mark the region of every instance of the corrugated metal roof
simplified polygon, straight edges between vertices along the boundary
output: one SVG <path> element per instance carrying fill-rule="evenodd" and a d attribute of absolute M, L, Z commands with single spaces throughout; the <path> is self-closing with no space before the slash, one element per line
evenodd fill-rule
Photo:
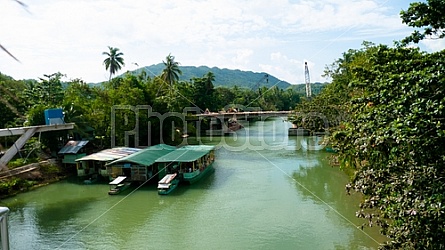
<path fill-rule="evenodd" d="M 89 141 L 85 140 L 79 141 L 70 140 L 72 141 L 68 141 L 66 145 L 57 153 L 62 154 L 77 154 L 78 151 L 86 145 Z"/>
<path fill-rule="evenodd" d="M 175 147 L 164 144 L 160 144 L 149 147 L 148 147 L 138 152 L 119 159 L 118 159 L 106 164 L 107 165 L 114 165 L 119 163 L 128 162 L 134 163 L 137 164 L 144 166 L 149 166 L 153 164 L 159 158 L 175 150 L 176 149 Z"/>
<path fill-rule="evenodd" d="M 84 157 L 78 159 L 75 161 L 85 161 L 89 160 L 100 161 L 106 162 L 115 160 L 132 154 L 140 151 L 142 149 L 134 148 L 123 147 L 120 147 L 116 148 L 106 149 L 96 153 L 88 155 Z"/>
<path fill-rule="evenodd" d="M 215 148 L 214 146 L 200 145 L 188 145 L 190 146 L 185 146 L 177 149 L 168 154 L 163 156 L 156 160 L 156 162 L 192 162 L 202 157 L 208 153 L 212 150 L 216 149 Z"/>

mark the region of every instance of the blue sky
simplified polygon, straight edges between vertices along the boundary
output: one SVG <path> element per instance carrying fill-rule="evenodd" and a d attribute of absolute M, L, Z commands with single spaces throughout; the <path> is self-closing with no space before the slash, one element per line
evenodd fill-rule
<path fill-rule="evenodd" d="M 293 84 L 304 82 L 304 61 L 308 62 L 312 82 L 329 80 L 322 77 L 324 66 L 331 64 L 349 49 L 359 49 L 364 40 L 391 45 L 394 40 L 398 40 L 409 34 L 411 29 L 402 23 L 399 14 L 402 9 L 407 9 L 411 1 L 399 0 L 259 0 L 252 1 L 240 0 L 192 0 L 170 1 L 138 0 L 115 1 L 111 0 L 21 0 L 29 6 L 26 10 L 13 0 L 0 0 L 0 22 L 2 26 L 0 33 L 0 43 L 13 53 L 21 62 L 16 62 L 5 53 L 0 53 L 0 71 L 17 79 L 37 78 L 47 74 L 60 72 L 66 75 L 66 80 L 80 78 L 87 82 L 107 81 L 108 75 L 102 63 L 104 59 L 102 52 L 107 51 L 107 46 L 118 47 L 123 52 L 126 65 L 120 73 L 137 68 L 136 64 L 143 66 L 161 63 L 170 52 L 181 65 L 205 66 L 266 72 Z M 441 40 L 422 42 L 421 48 L 428 51 L 445 50 L 445 42 Z"/>

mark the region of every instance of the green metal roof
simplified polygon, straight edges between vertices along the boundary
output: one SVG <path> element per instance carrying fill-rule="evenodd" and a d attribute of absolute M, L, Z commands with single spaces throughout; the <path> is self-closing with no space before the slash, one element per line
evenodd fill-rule
<path fill-rule="evenodd" d="M 208 153 L 215 148 L 214 146 L 200 145 L 189 145 L 177 149 L 157 159 L 156 162 L 192 162 L 202 157 Z"/>
<path fill-rule="evenodd" d="M 149 166 L 153 164 L 159 158 L 175 150 L 176 149 L 175 147 L 164 144 L 160 144 L 149 147 L 148 147 L 138 152 L 119 159 L 118 159 L 107 164 L 105 165 L 115 165 L 119 163 L 132 163 L 144 166 Z"/>

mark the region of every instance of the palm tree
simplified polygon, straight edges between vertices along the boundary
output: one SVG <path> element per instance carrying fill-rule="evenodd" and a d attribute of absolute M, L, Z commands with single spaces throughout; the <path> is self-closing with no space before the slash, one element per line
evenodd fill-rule
<path fill-rule="evenodd" d="M 166 100 L 169 111 L 173 111 L 177 108 L 178 101 L 176 97 L 176 94 L 178 91 L 177 85 L 175 84 L 179 79 L 179 75 L 183 74 L 179 67 L 179 63 L 174 61 L 175 57 L 170 54 L 166 57 L 166 61 L 163 61 L 165 67 L 162 71 L 160 78 L 163 84 L 167 84 L 167 90 L 163 98 Z"/>
<path fill-rule="evenodd" d="M 214 88 L 213 82 L 215 81 L 215 75 L 211 72 L 210 71 L 204 76 L 205 80 L 205 84 L 206 94 L 209 94 L 209 92 L 212 92 Z"/>
<path fill-rule="evenodd" d="M 170 88 L 174 83 L 179 80 L 179 75 L 183 73 L 182 72 L 179 68 L 179 63 L 174 61 L 175 57 L 170 54 L 166 57 L 166 61 L 163 61 L 165 67 L 162 72 L 161 77 L 162 80 L 166 83 L 170 85 Z"/>
<path fill-rule="evenodd" d="M 109 70 L 110 74 L 109 80 L 111 80 L 112 75 L 113 75 L 125 65 L 124 63 L 123 54 L 122 52 L 119 52 L 119 49 L 108 46 L 109 50 L 109 52 L 103 52 L 102 54 L 107 56 L 107 57 L 103 62 L 104 65 L 105 63 L 106 70 Z"/>

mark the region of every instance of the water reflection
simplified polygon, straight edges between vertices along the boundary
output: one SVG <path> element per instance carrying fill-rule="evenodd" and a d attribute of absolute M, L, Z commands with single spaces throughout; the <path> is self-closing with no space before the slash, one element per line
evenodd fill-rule
<path fill-rule="evenodd" d="M 359 229 L 365 221 L 355 217 L 355 212 L 359 209 L 358 205 L 360 202 L 361 196 L 357 194 L 348 195 L 344 188 L 348 181 L 348 177 L 336 167 L 329 166 L 328 161 L 329 153 L 318 153 L 324 156 L 320 159 L 320 163 L 314 166 L 300 165 L 299 170 L 292 173 L 292 182 L 294 182 L 296 189 L 302 196 L 325 208 L 325 216 L 338 221 L 337 223 L 342 224 L 351 231 L 351 233 L 359 238 L 365 236 L 362 244 L 378 247 L 378 242 L 382 242 L 387 239 L 379 234 L 379 228 L 375 227 L 371 228 L 367 228 L 363 231 Z M 351 248 L 357 248 L 357 242 L 351 238 L 349 243 Z M 344 246 L 336 246 L 336 249 L 344 249 Z"/>
<path fill-rule="evenodd" d="M 181 185 L 167 196 L 158 196 L 155 182 L 144 186 L 127 196 L 123 195 L 111 196 L 107 194 L 109 188 L 107 184 L 85 185 L 71 181 L 58 182 L 4 201 L 5 205 L 11 207 L 10 230 L 12 249 L 49 249 L 53 248 L 70 249 L 168 249 L 176 248 L 189 249 L 358 249 L 375 248 L 376 244 L 319 200 L 318 197 L 355 223 L 354 216 L 359 197 L 346 196 L 343 188 L 348 178 L 340 171 L 327 165 L 326 153 L 301 149 L 301 137 L 287 137 L 286 127 L 267 120 L 261 126 L 249 128 L 233 137 L 224 138 L 233 147 L 246 145 L 246 135 L 258 145 L 262 142 L 274 148 L 248 149 L 232 152 L 225 146 L 216 151 L 215 172 L 193 185 Z M 219 144 L 211 138 L 199 138 L 205 144 Z M 294 182 L 296 181 L 308 189 L 303 188 Z"/>
<path fill-rule="evenodd" d="M 70 200 L 66 200 L 49 204 L 38 206 L 35 210 L 35 222 L 42 232 L 49 233 L 54 233 L 59 231 L 66 226 L 68 221 L 72 220 L 80 214 L 84 212 L 94 203 L 96 199 L 87 197 Z"/>

